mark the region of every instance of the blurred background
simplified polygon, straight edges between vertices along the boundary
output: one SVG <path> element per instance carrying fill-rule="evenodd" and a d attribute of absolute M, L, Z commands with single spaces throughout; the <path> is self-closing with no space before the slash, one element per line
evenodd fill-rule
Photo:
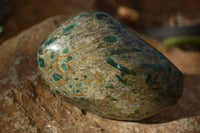
<path fill-rule="evenodd" d="M 98 10 L 103 11 L 108 13 L 123 23 L 127 26 L 130 27 L 141 34 L 146 36 L 155 38 L 161 41 L 168 46 L 178 46 L 188 50 L 200 50 L 200 0 L 169 0 L 165 1 L 161 0 L 88 0 L 86 1 L 80 0 L 17 0 L 0 0 L 0 44 L 7 39 L 16 35 L 26 29 L 50 17 L 58 15 L 72 16 L 82 12 Z"/>

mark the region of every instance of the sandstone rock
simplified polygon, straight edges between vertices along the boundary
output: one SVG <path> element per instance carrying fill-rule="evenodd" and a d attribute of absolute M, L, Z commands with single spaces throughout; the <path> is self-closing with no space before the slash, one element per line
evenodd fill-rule
<path fill-rule="evenodd" d="M 132 122 L 118 121 L 102 118 L 92 114 L 88 113 L 85 114 L 75 107 L 63 101 L 52 94 L 41 78 L 40 74 L 38 73 L 36 55 L 41 42 L 46 36 L 57 28 L 57 26 L 64 22 L 67 18 L 63 16 L 58 16 L 47 20 L 23 32 L 17 36 L 6 41 L 0 46 L 0 126 L 0 132 L 17 132 L 21 133 L 32 132 L 56 132 L 60 133 L 62 132 L 77 133 L 81 132 L 88 133 L 94 132 L 123 133 L 139 133 L 143 132 L 150 133 L 164 133 L 168 132 L 171 133 L 175 132 L 186 133 L 193 133 L 200 132 L 200 116 L 199 112 L 200 108 L 200 53 L 186 52 L 176 48 L 164 51 L 156 40 L 145 38 L 151 44 L 152 44 L 168 57 L 185 75 L 185 82 L 183 95 L 177 105 L 168 110 L 158 114 L 148 119 L 138 122 Z"/>

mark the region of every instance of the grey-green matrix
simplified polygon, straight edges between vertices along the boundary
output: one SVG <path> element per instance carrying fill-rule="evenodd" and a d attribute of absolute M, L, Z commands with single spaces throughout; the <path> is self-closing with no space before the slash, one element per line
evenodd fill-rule
<path fill-rule="evenodd" d="M 65 101 L 81 109 L 103 117 L 119 120 L 140 120 L 149 117 L 174 105 L 181 96 L 183 91 L 183 74 L 163 55 L 152 47 L 130 30 L 106 13 L 102 12 L 85 12 L 68 20 L 46 38 L 42 43 L 37 55 L 39 70 L 46 83 L 55 94 L 60 96 Z"/>

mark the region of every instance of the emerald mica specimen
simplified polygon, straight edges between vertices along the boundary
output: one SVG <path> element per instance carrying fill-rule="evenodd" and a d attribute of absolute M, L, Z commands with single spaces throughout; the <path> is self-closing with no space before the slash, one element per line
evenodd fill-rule
<path fill-rule="evenodd" d="M 81 109 L 103 117 L 119 120 L 128 120 L 133 121 L 147 118 L 176 104 L 178 100 L 181 96 L 183 91 L 183 74 L 165 57 L 130 30 L 109 15 L 103 12 L 85 12 L 73 18 L 69 19 L 43 41 L 37 55 L 38 62 L 38 66 L 42 76 L 52 91 L 54 93 L 60 96 L 64 100 Z"/>

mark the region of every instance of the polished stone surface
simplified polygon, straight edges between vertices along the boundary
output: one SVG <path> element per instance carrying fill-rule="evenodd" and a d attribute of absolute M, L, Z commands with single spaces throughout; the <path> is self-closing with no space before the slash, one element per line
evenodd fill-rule
<path fill-rule="evenodd" d="M 181 96 L 183 89 L 183 74 L 164 56 L 140 38 L 132 31 L 128 29 L 122 24 L 109 15 L 103 12 L 86 12 L 68 20 L 52 33 L 43 41 L 39 50 L 37 60 L 42 77 L 45 79 L 46 83 L 55 94 L 60 96 L 64 100 L 76 106 L 80 109 L 93 113 L 106 118 L 121 120 L 140 120 L 149 117 L 174 105 Z"/>

